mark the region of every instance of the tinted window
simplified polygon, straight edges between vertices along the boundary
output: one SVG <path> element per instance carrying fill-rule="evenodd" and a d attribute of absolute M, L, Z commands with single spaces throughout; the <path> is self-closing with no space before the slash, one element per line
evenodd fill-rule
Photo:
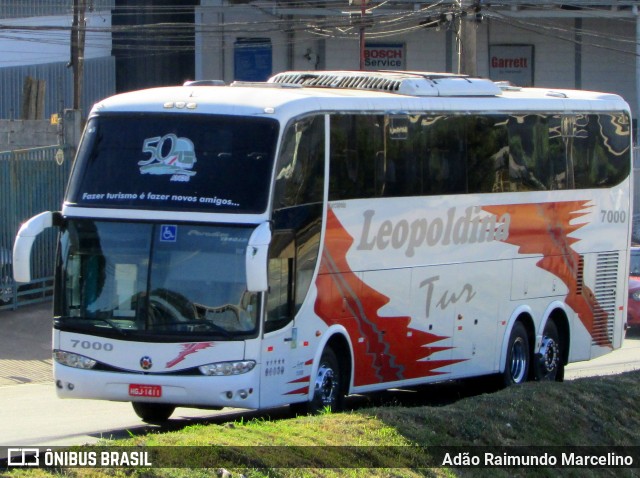
<path fill-rule="evenodd" d="M 170 340 L 224 338 L 231 339 L 238 336 L 257 333 L 258 295 L 246 291 L 245 254 L 252 227 L 207 226 L 184 224 L 142 224 L 82 220 L 69 220 L 60 234 L 58 291 L 56 298 L 57 323 L 61 327 L 99 334 Z"/>
<path fill-rule="evenodd" d="M 305 204 L 321 202 L 323 197 L 324 189 L 324 116 L 317 116 L 297 121 L 288 127 L 285 133 L 276 169 L 274 201 L 273 209 L 277 209 Z"/>
<path fill-rule="evenodd" d="M 331 148 L 330 199 L 340 198 L 344 199 L 380 196 L 384 190 L 383 185 L 385 179 L 381 176 L 384 172 L 383 164 L 384 160 L 384 116 L 370 115 L 336 115 L 331 118 Z"/>
<path fill-rule="evenodd" d="M 572 125 L 568 154 L 574 166 L 575 188 L 608 187 L 617 184 L 628 175 L 629 137 L 629 126 L 626 115 L 576 115 L 575 120 Z"/>
<path fill-rule="evenodd" d="M 269 292 L 267 296 L 267 303 L 265 331 L 269 332 L 283 327 L 292 321 L 300 308 L 309 290 L 319 251 L 324 190 L 325 140 L 325 116 L 319 115 L 296 120 L 287 126 L 277 162 L 273 206 L 273 238 L 270 246 L 269 267 Z"/>
<path fill-rule="evenodd" d="M 174 209 L 212 212 L 251 213 L 263 212 L 266 208 L 277 133 L 277 123 L 272 120 L 250 118 L 179 114 L 169 115 L 109 115 L 91 119 L 87 126 L 70 185 L 67 201 L 84 206 L 119 207 L 149 209 Z"/>
<path fill-rule="evenodd" d="M 626 114 L 554 115 L 524 113 L 520 114 L 471 115 L 455 114 L 444 115 L 334 115 L 331 119 L 330 200 L 357 198 L 553 190 L 612 187 L 628 177 L 630 169 L 630 147 L 629 118 Z"/>

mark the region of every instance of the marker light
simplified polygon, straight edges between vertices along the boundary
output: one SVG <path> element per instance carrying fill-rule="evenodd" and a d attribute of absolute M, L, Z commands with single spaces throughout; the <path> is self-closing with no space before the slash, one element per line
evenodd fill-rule
<path fill-rule="evenodd" d="M 77 354 L 63 351 L 59 350 L 53 350 L 53 356 L 54 360 L 60 364 L 75 368 L 86 369 L 92 369 L 96 365 L 96 361 L 87 357 Z"/>
<path fill-rule="evenodd" d="M 244 361 L 221 362 L 204 365 L 199 367 L 200 372 L 204 375 L 211 376 L 227 376 L 244 374 L 252 370 L 255 366 L 256 362 L 252 360 Z"/>

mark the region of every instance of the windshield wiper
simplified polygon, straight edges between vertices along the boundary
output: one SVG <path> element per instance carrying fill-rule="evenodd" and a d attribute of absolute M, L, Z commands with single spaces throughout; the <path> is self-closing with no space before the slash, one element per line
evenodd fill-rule
<path fill-rule="evenodd" d="M 83 325 L 84 326 L 88 326 L 87 321 L 97 321 L 104 322 L 116 331 L 122 336 L 126 336 L 128 335 L 126 331 L 122 329 L 114 322 L 110 319 L 93 317 L 89 318 L 89 317 L 60 316 L 57 316 L 53 319 L 57 321 L 64 320 L 75 321 L 75 322 Z"/>
<path fill-rule="evenodd" d="M 233 337 L 232 333 L 226 329 L 210 321 L 206 320 L 193 320 L 191 321 L 185 321 L 177 322 L 170 324 L 166 324 L 162 326 L 167 327 L 173 327 L 178 328 L 182 326 L 188 326 L 205 327 L 208 329 L 204 331 L 214 331 L 227 338 Z M 194 330 L 199 332 L 201 330 Z"/>
<path fill-rule="evenodd" d="M 126 336 L 127 332 L 114 323 L 111 319 L 101 318 L 95 318 L 90 320 L 98 320 L 108 324 L 109 325 L 119 333 L 124 336 Z"/>

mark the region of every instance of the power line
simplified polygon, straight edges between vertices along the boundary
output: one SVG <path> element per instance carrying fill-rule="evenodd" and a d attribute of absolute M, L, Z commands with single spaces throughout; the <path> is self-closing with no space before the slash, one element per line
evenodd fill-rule
<path fill-rule="evenodd" d="M 634 47 L 639 44 L 634 40 L 628 39 L 620 36 L 616 39 L 614 35 L 602 35 L 600 32 L 583 29 L 573 29 L 547 23 L 528 23 L 497 13 L 492 12 L 491 18 L 496 21 L 503 24 L 517 29 L 551 37 L 573 44 L 579 44 L 623 54 L 637 56 L 635 50 L 616 47 L 589 40 L 585 40 L 586 37 L 611 40 Z M 576 39 L 576 34 L 580 34 L 581 40 Z"/>
<path fill-rule="evenodd" d="M 351 40 L 357 38 L 358 24 L 355 17 L 346 14 L 342 16 L 285 18 L 277 15 L 264 19 L 229 22 L 205 25 L 193 22 L 158 22 L 130 25 L 110 25 L 106 26 L 86 25 L 83 30 L 87 35 L 87 47 L 100 48 L 108 47 L 108 39 L 100 39 L 100 35 L 112 35 L 112 48 L 119 51 L 138 51 L 142 54 L 154 52 L 160 47 L 167 52 L 193 51 L 196 37 L 200 35 L 208 36 L 241 34 L 250 31 L 252 35 L 265 35 L 287 31 L 297 35 L 307 34 L 311 39 L 319 37 L 338 40 Z M 385 38 L 415 33 L 431 26 L 451 27 L 452 21 L 464 13 L 450 3 L 442 1 L 415 9 L 386 9 L 389 2 L 369 8 L 367 38 Z M 580 33 L 582 45 L 634 56 L 637 43 L 633 38 L 585 29 L 575 30 L 556 23 L 518 19 L 501 12 L 496 4 L 483 9 L 482 14 L 491 21 L 536 34 L 551 36 L 563 41 L 576 43 L 575 34 Z M 56 45 L 68 44 L 68 38 L 73 26 L 64 26 L 0 24 L 0 38 L 7 40 L 25 41 Z M 177 5 L 138 6 L 121 6 L 114 10 L 114 15 L 127 15 L 139 17 L 141 13 L 156 16 L 174 16 L 177 12 L 193 14 L 194 8 Z M 304 9 L 315 6 L 344 7 L 345 1 L 287 2 L 287 9 Z M 290 44 L 291 40 L 283 39 L 280 44 Z M 614 21 L 629 21 L 623 18 Z M 294 42 L 301 41 L 297 37 Z M 258 9 L 264 13 L 264 8 Z"/>

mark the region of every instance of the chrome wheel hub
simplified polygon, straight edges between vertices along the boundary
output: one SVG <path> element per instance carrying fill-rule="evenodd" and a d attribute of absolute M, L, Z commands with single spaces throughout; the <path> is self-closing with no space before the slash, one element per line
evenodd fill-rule
<path fill-rule="evenodd" d="M 544 336 L 542 341 L 539 354 L 540 358 L 540 364 L 543 373 L 548 374 L 556 370 L 559 362 L 559 347 L 557 342 L 552 338 Z"/>
<path fill-rule="evenodd" d="M 337 396 L 338 384 L 333 370 L 323 365 L 319 368 L 315 383 L 314 394 L 317 401 L 323 406 L 330 406 L 334 404 Z"/>
<path fill-rule="evenodd" d="M 518 338 L 512 345 L 511 363 L 510 366 L 511 376 L 514 383 L 521 383 L 525 381 L 526 368 L 527 361 L 528 361 L 526 344 L 522 338 Z"/>

